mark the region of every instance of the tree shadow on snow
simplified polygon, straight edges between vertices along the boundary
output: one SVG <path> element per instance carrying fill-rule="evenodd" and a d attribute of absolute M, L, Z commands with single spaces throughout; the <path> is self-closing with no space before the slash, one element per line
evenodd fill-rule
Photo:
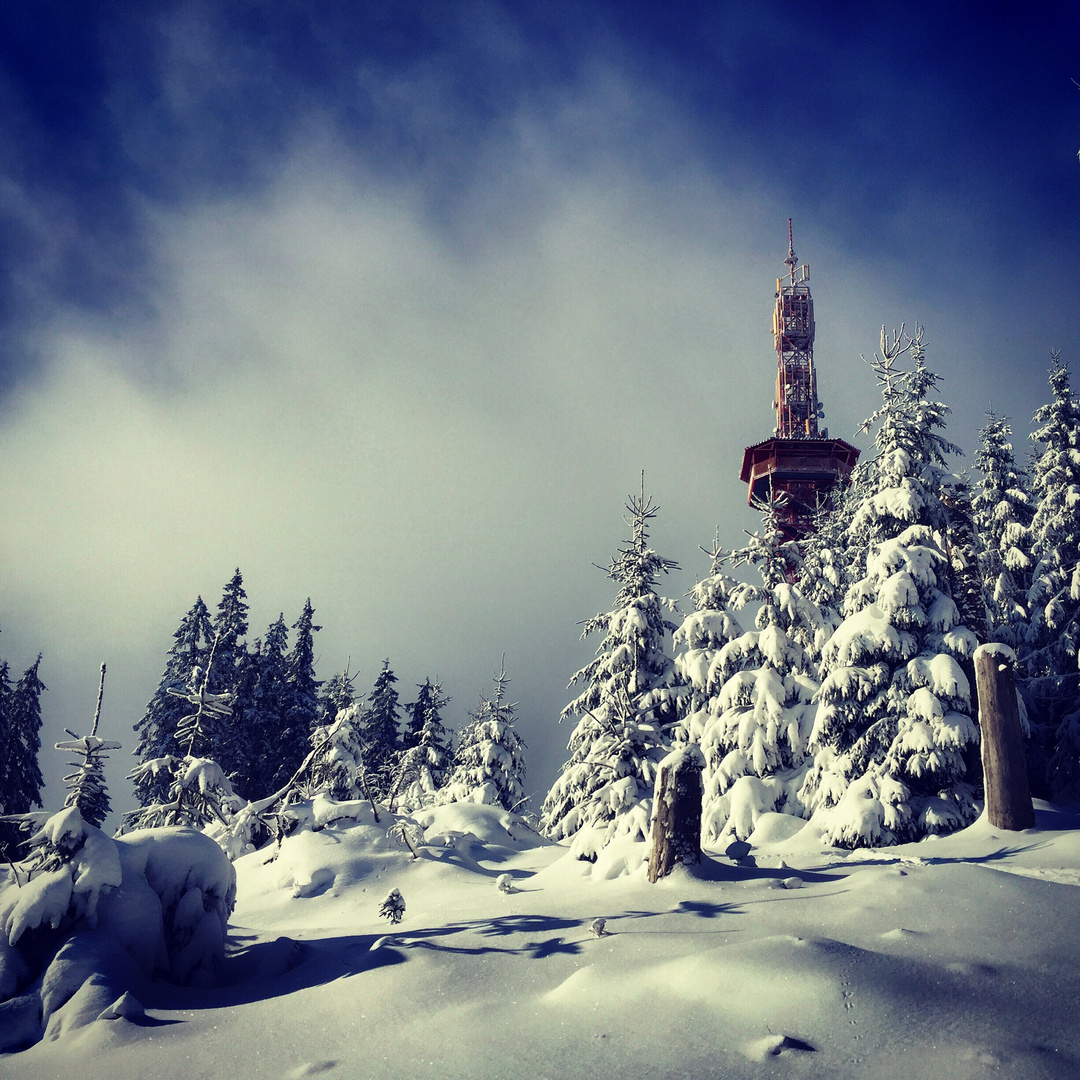
<path fill-rule="evenodd" d="M 842 870 L 849 873 L 855 870 L 876 866 L 888 866 L 900 864 L 912 867 L 973 864 L 987 864 L 1007 860 L 1022 854 L 1038 850 L 1047 845 L 1047 841 L 1035 841 L 1031 843 L 1000 847 L 984 855 L 952 856 L 941 856 L 895 852 L 889 848 L 855 849 L 848 855 L 828 864 L 819 873 L 830 881 L 846 875 L 823 873 L 832 870 Z M 799 871 L 798 875 L 809 881 L 809 871 Z M 790 876 L 795 871 L 785 871 Z"/>
<path fill-rule="evenodd" d="M 304 943 L 285 937 L 257 941 L 256 935 L 241 932 L 231 937 L 229 950 L 219 972 L 219 984 L 210 988 L 180 987 L 157 981 L 140 998 L 146 1007 L 161 1009 L 204 1009 L 227 1008 L 287 995 L 381 967 L 404 962 L 405 957 L 391 948 L 372 948 L 382 935 L 345 935 Z"/>
<path fill-rule="evenodd" d="M 540 959 L 559 953 L 577 953 L 580 949 L 580 943 L 564 941 L 562 937 L 552 937 L 537 941 L 530 941 L 519 947 L 482 944 L 473 946 L 447 944 L 440 939 L 463 933 L 473 934 L 483 938 L 505 938 L 515 934 L 530 935 L 554 934 L 557 930 L 570 930 L 584 926 L 584 920 L 537 915 L 513 915 L 484 920 L 473 920 L 419 930 L 404 931 L 394 942 L 395 949 L 422 948 L 471 955 L 490 953 L 502 953 Z"/>
<path fill-rule="evenodd" d="M 841 880 L 844 875 L 828 871 L 845 864 L 838 863 L 814 870 L 785 867 L 759 867 L 752 855 L 736 862 L 703 853 L 700 863 L 678 868 L 693 880 L 721 883 L 743 883 L 753 881 L 782 881 L 795 877 L 799 878 L 806 884 L 821 884 Z"/>

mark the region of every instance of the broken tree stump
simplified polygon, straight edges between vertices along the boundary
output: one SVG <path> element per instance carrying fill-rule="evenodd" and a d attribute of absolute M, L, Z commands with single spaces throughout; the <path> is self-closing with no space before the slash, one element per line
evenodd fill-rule
<path fill-rule="evenodd" d="M 1011 831 L 1018 831 L 1035 826 L 1035 817 L 1031 797 L 1015 687 L 1015 654 L 1005 645 L 989 644 L 978 647 L 974 656 L 981 733 L 985 796 L 988 820 L 995 827 Z"/>
<path fill-rule="evenodd" d="M 700 842 L 702 806 L 702 772 L 705 762 L 697 744 L 691 743 L 677 747 L 660 763 L 655 787 L 652 829 L 652 848 L 648 869 L 648 878 L 651 884 L 668 875 L 677 864 L 690 865 L 699 863 L 701 855 Z"/>

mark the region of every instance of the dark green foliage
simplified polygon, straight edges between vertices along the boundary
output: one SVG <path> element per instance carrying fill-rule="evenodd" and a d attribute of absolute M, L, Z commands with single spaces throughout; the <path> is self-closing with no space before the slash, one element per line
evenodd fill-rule
<path fill-rule="evenodd" d="M 398 732 L 400 721 L 399 695 L 395 688 L 397 680 L 386 659 L 370 693 L 362 717 L 365 761 L 369 778 L 377 797 L 383 798 L 389 793 L 400 745 Z"/>
<path fill-rule="evenodd" d="M 4 814 L 25 814 L 35 806 L 42 807 L 40 795 L 44 782 L 38 763 L 41 725 L 40 694 L 45 688 L 38 675 L 40 655 L 11 689 L 8 663 L 0 661 L 0 778 L 0 805 Z M 18 827 L 12 822 L 0 822 L 0 858 L 15 858 L 22 839 Z"/>
<path fill-rule="evenodd" d="M 442 722 L 441 711 L 449 702 L 449 698 L 443 695 L 440 682 L 427 679 L 419 686 L 416 702 L 406 705 L 409 718 L 403 737 L 403 749 L 399 756 L 394 789 L 402 794 L 402 806 L 419 807 L 431 799 L 445 784 L 452 759 L 450 736 Z"/>
<path fill-rule="evenodd" d="M 142 765 L 178 753 L 175 737 L 178 724 L 187 711 L 186 703 L 168 690 L 183 691 L 201 676 L 194 674 L 207 664 L 214 636 L 214 628 L 206 605 L 200 596 L 184 617 L 174 635 L 174 642 L 167 656 L 166 666 L 158 687 L 146 708 L 145 715 L 133 726 L 139 737 L 135 753 Z M 169 774 L 147 769 L 136 789 L 136 796 L 142 806 L 164 802 L 168 796 Z"/>

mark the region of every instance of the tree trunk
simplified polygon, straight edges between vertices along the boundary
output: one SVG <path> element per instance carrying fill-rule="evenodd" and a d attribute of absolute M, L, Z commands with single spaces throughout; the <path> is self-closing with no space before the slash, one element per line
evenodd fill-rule
<path fill-rule="evenodd" d="M 704 760 L 696 744 L 688 744 L 671 753 L 660 765 L 655 790 L 652 832 L 652 849 L 648 870 L 648 878 L 651 884 L 668 875 L 677 864 L 692 865 L 700 862 L 700 843 L 702 800 L 701 776 Z"/>
<path fill-rule="evenodd" d="M 992 826 L 1011 831 L 1019 831 L 1036 825 L 1031 797 L 1017 703 L 1012 653 L 1002 646 L 983 646 L 975 652 L 975 664 L 982 742 L 982 755 L 987 815 Z"/>

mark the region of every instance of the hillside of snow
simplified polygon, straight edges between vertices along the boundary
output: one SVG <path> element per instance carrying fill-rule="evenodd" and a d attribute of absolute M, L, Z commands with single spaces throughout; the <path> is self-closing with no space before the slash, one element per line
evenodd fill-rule
<path fill-rule="evenodd" d="M 741 861 L 714 850 L 700 867 L 649 886 L 642 870 L 615 876 L 644 850 L 637 844 L 594 865 L 569 858 L 566 848 L 543 841 L 516 817 L 491 807 L 457 803 L 421 814 L 425 838 L 416 858 L 386 837 L 387 822 L 365 819 L 298 834 L 236 862 L 238 894 L 221 984 L 212 989 L 177 988 L 160 982 L 133 988 L 142 1005 L 71 1028 L 20 1052 L 0 1056 L 0 1076 L 20 1078 L 263 1080 L 315 1076 L 336 1080 L 363 1078 L 640 1078 L 845 1077 L 1060 1080 L 1080 1076 L 1080 932 L 1080 817 L 1040 802 L 1036 829 L 1006 834 L 981 820 L 953 836 L 901 847 L 850 852 L 823 846 L 813 827 L 778 813 L 764 817 Z M 393 887 L 407 904 L 401 923 L 392 927 L 377 912 Z"/>

